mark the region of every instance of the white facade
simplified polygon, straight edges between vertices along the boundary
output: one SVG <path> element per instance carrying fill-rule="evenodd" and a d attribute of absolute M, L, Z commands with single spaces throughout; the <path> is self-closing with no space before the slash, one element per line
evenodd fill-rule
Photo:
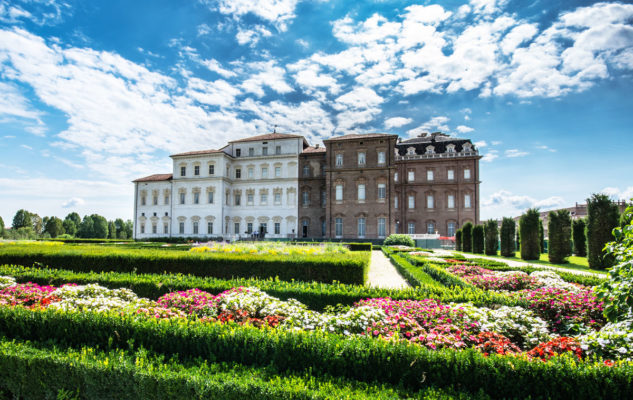
<path fill-rule="evenodd" d="M 277 134 L 275 133 L 232 142 L 220 150 L 184 153 L 173 155 L 173 174 L 155 175 L 135 181 L 135 217 L 134 237 L 140 239 L 156 237 L 217 237 L 232 238 L 248 236 L 265 231 L 266 238 L 282 238 L 294 236 L 297 231 L 298 209 L 298 157 L 307 144 L 302 136 Z"/>

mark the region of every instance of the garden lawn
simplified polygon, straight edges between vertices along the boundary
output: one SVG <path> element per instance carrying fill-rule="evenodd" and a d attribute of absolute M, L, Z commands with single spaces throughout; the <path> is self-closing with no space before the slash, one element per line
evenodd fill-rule
<path fill-rule="evenodd" d="M 553 264 L 549 262 L 548 253 L 542 253 L 539 260 L 524 260 L 520 258 L 520 251 L 516 251 L 515 257 L 504 257 L 499 255 L 493 256 L 479 254 L 475 254 L 475 256 L 488 257 L 493 257 L 502 260 L 510 260 L 514 261 L 547 266 L 559 268 L 563 268 L 607 275 L 607 272 L 603 270 L 591 269 L 589 268 L 587 258 L 583 257 L 571 256 L 567 258 L 569 262 L 565 264 Z M 472 253 L 456 252 L 462 254 L 474 254 Z"/>

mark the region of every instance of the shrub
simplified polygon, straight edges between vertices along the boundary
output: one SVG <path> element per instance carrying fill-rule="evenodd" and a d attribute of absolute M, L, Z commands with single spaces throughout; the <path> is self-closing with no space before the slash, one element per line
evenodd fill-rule
<path fill-rule="evenodd" d="M 391 234 L 384 240 L 383 245 L 386 246 L 402 245 L 407 246 L 414 247 L 415 243 L 413 239 L 408 235 L 404 234 Z"/>
<path fill-rule="evenodd" d="M 545 244 L 544 231 L 543 222 L 539 217 L 539 243 L 540 253 L 545 253 Z"/>
<path fill-rule="evenodd" d="M 529 209 L 521 216 L 519 226 L 521 249 L 521 258 L 524 260 L 537 260 L 540 258 L 540 254 L 539 233 L 538 235 L 540 215 L 538 209 Z"/>
<path fill-rule="evenodd" d="M 462 230 L 460 229 L 455 232 L 455 250 L 457 251 L 461 251 L 463 250 L 462 241 Z"/>
<path fill-rule="evenodd" d="M 568 257 L 571 249 L 571 219 L 569 211 L 565 209 L 549 212 L 548 223 L 549 243 L 548 254 L 550 262 L 554 264 L 561 264 L 567 262 L 566 257 Z"/>
<path fill-rule="evenodd" d="M 484 225 L 474 225 L 472 232 L 472 252 L 478 254 L 484 254 Z"/>
<path fill-rule="evenodd" d="M 607 195 L 601 194 L 593 194 L 591 198 L 587 199 L 587 241 L 588 263 L 590 268 L 599 269 L 605 269 L 611 267 L 614 261 L 613 257 L 604 252 L 605 245 L 613 239 L 612 230 L 618 226 L 620 217 L 617 205 L 613 204 Z"/>
<path fill-rule="evenodd" d="M 497 251 L 499 243 L 498 238 L 499 233 L 498 230 L 498 224 L 496 220 L 492 219 L 486 221 L 484 226 L 485 244 L 485 255 L 497 255 Z"/>
<path fill-rule="evenodd" d="M 505 257 L 515 257 L 515 233 L 516 225 L 515 221 L 511 218 L 504 217 L 502 221 L 500 237 L 500 254 Z"/>
<path fill-rule="evenodd" d="M 575 255 L 581 257 L 586 257 L 586 231 L 585 233 L 586 226 L 585 219 L 577 219 L 572 221 L 572 232 L 574 252 Z"/>
<path fill-rule="evenodd" d="M 466 252 L 471 252 L 473 251 L 472 246 L 473 242 L 472 241 L 473 234 L 472 236 L 473 226 L 472 222 L 468 222 L 463 225 L 462 230 L 462 243 L 463 251 Z"/>

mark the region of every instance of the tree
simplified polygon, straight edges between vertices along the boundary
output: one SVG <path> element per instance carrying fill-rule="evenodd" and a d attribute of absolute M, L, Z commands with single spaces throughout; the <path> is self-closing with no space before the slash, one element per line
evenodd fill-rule
<path fill-rule="evenodd" d="M 74 236 L 77 234 L 78 227 L 72 219 L 66 218 L 63 222 L 63 226 L 65 233 L 69 235 Z"/>
<path fill-rule="evenodd" d="M 473 227 L 472 232 L 472 253 L 483 254 L 484 252 L 484 226 L 478 224 Z"/>
<path fill-rule="evenodd" d="M 37 235 L 41 234 L 43 230 L 43 224 L 42 219 L 39 215 L 35 213 L 31 213 L 32 228 Z"/>
<path fill-rule="evenodd" d="M 540 257 L 539 228 L 540 213 L 537 209 L 529 209 L 521 216 L 519 224 L 521 255 L 522 260 L 538 260 Z"/>
<path fill-rule="evenodd" d="M 574 252 L 575 255 L 581 257 L 586 257 L 586 235 L 585 231 L 586 227 L 585 219 L 577 219 L 572 222 L 572 232 Z"/>
<path fill-rule="evenodd" d="M 117 237 L 116 227 L 115 226 L 114 221 L 109 221 L 108 224 L 108 238 L 111 239 L 116 239 Z"/>
<path fill-rule="evenodd" d="M 122 236 L 123 239 L 127 238 L 128 239 L 132 239 L 133 237 L 133 224 L 132 220 L 127 219 L 125 223 L 125 230 L 124 228 L 125 237 Z"/>
<path fill-rule="evenodd" d="M 19 209 L 16 213 L 13 219 L 12 224 L 12 228 L 15 229 L 23 228 L 27 227 L 32 228 L 33 223 L 32 222 L 31 213 L 24 209 Z"/>
<path fill-rule="evenodd" d="M 565 209 L 561 210 L 549 212 L 548 221 L 549 243 L 548 253 L 549 261 L 555 264 L 560 264 L 568 262 L 565 258 L 569 256 L 571 245 L 571 217 L 569 211 Z"/>
<path fill-rule="evenodd" d="M 587 201 L 587 243 L 588 263 L 590 268 L 601 269 L 605 269 L 611 267 L 614 262 L 613 256 L 605 253 L 604 249 L 605 245 L 613 239 L 612 230 L 618 226 L 620 217 L 617 205 L 613 204 L 607 195 L 601 194 L 593 194 Z"/>
<path fill-rule="evenodd" d="M 545 247 L 544 228 L 542 219 L 539 218 L 539 241 L 540 253 L 545 253 Z"/>
<path fill-rule="evenodd" d="M 462 230 L 462 247 L 464 252 L 471 252 L 473 251 L 472 246 L 472 234 L 473 224 L 470 222 L 468 222 L 463 225 Z"/>
<path fill-rule="evenodd" d="M 75 225 L 77 228 L 81 224 L 82 220 L 78 213 L 74 212 L 70 212 L 65 218 L 65 220 L 71 220 Z"/>
<path fill-rule="evenodd" d="M 3 220 L 1 216 L 0 219 L 0 237 L 4 237 L 5 229 L 5 225 Z"/>
<path fill-rule="evenodd" d="M 455 239 L 456 251 L 462 251 L 463 249 L 462 235 L 462 231 L 463 230 L 459 229 L 455 232 Z"/>
<path fill-rule="evenodd" d="M 497 220 L 491 219 L 486 222 L 484 226 L 485 246 L 485 255 L 497 255 L 498 241 L 498 237 L 499 233 Z"/>
<path fill-rule="evenodd" d="M 79 224 L 77 232 L 77 236 L 81 238 L 91 238 L 95 237 L 94 234 L 94 223 L 91 216 L 85 215 L 81 223 Z"/>
<path fill-rule="evenodd" d="M 520 227 L 519 226 L 516 230 L 516 247 L 517 251 L 520 251 L 521 247 L 520 229 Z"/>
<path fill-rule="evenodd" d="M 118 218 L 114 221 L 116 238 L 119 239 L 124 239 L 128 237 L 122 237 L 122 234 L 125 234 L 125 222 L 120 218 Z"/>
<path fill-rule="evenodd" d="M 108 237 L 108 223 L 106 219 L 102 216 L 97 214 L 92 214 L 91 217 L 93 221 L 94 236 L 93 237 L 97 238 L 104 239 Z"/>
<path fill-rule="evenodd" d="M 65 232 L 63 225 L 63 221 L 59 218 L 54 216 L 53 217 L 47 218 L 47 220 L 44 231 L 49 234 L 51 238 L 55 238 L 60 235 L 64 234 Z"/>
<path fill-rule="evenodd" d="M 500 238 L 500 254 L 505 257 L 515 257 L 515 233 L 516 225 L 515 221 L 511 218 L 504 217 L 502 221 L 501 227 Z"/>

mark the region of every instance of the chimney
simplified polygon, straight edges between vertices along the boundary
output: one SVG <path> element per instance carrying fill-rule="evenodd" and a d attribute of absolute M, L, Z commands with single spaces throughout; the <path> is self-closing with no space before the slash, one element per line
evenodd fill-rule
<path fill-rule="evenodd" d="M 315 148 L 317 148 L 318 149 L 320 145 L 318 142 L 315 146 Z"/>

